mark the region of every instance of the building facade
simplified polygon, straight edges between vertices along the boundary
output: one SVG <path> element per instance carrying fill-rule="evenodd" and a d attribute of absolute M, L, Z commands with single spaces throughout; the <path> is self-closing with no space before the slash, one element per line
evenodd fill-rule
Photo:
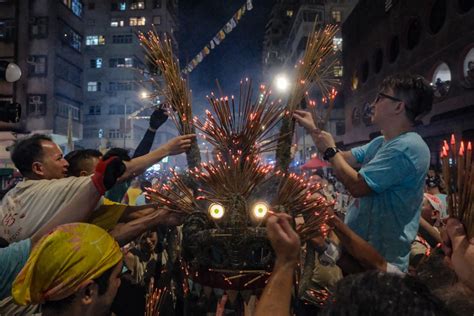
<path fill-rule="evenodd" d="M 14 62 L 18 64 L 22 70 L 22 77 L 15 83 L 0 82 L 0 99 L 16 102 L 22 104 L 22 115 L 21 122 L 14 128 L 23 132 L 42 133 L 50 134 L 57 143 L 63 146 L 67 143 L 67 137 L 68 129 L 72 131 L 75 139 L 82 138 L 82 113 L 84 101 L 83 95 L 84 11 L 82 2 L 78 0 L 40 0 L 34 1 L 22 0 L 0 1 L 0 59 Z M 0 158 L 5 165 L 9 160 L 9 153 L 5 151 L 5 147 L 15 136 L 8 132 L 3 132 L 1 138 L 8 141 L 3 143 Z"/>
<path fill-rule="evenodd" d="M 90 0 L 85 5 L 86 14 L 84 44 L 85 48 L 84 57 L 84 93 L 85 97 L 84 116 L 84 133 L 79 145 L 86 148 L 95 148 L 120 147 L 130 149 L 135 149 L 148 126 L 147 120 L 136 119 L 147 115 L 152 110 L 144 111 L 140 110 L 151 106 L 153 101 L 146 98 L 152 88 L 147 81 L 147 67 L 144 52 L 138 41 L 137 33 L 154 29 L 161 34 L 166 33 L 176 43 L 175 37 L 177 12 L 177 0 L 165 0 L 119 1 L 115 0 L 97 1 Z M 159 130 L 156 141 L 162 143 L 175 133 L 171 127 Z"/>
<path fill-rule="evenodd" d="M 393 0 L 379 1 L 361 0 L 345 22 L 342 31 L 344 45 L 343 56 L 344 75 L 343 80 L 345 103 L 346 130 L 343 139 L 343 144 L 349 147 L 366 142 L 379 134 L 376 127 L 371 125 L 370 116 L 370 104 L 378 92 L 378 86 L 386 76 L 402 71 L 420 74 L 430 81 L 435 92 L 435 99 L 431 113 L 424 117 L 421 122 L 417 122 L 416 130 L 421 134 L 429 146 L 432 153 L 432 163 L 438 163 L 440 142 L 452 133 L 465 139 L 474 140 L 474 2 L 464 0 L 431 0 L 423 1 Z"/>

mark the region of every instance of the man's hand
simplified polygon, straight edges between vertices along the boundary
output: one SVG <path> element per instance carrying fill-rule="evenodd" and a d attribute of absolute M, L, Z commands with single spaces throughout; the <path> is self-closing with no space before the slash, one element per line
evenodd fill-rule
<path fill-rule="evenodd" d="M 171 211 L 167 209 L 158 209 L 156 213 L 154 215 L 154 221 L 157 225 L 172 226 L 177 226 L 181 225 L 184 221 L 184 217 L 183 214 Z"/>
<path fill-rule="evenodd" d="M 452 267 L 460 281 L 474 291 L 474 238 L 468 239 L 463 224 L 457 219 L 449 218 L 445 230 L 442 231 L 443 249 L 446 255 L 445 259 L 448 265 Z"/>
<path fill-rule="evenodd" d="M 196 135 L 194 134 L 189 134 L 187 135 L 179 136 L 172 139 L 167 143 L 164 146 L 165 149 L 168 155 L 177 155 L 187 151 L 191 146 L 192 141 L 195 139 Z"/>
<path fill-rule="evenodd" d="M 298 263 L 300 248 L 300 241 L 299 237 L 290 224 L 291 217 L 287 214 L 282 213 L 272 215 L 268 218 L 266 226 L 268 238 L 269 239 L 276 254 L 277 259 L 276 263 L 296 265 Z"/>
<path fill-rule="evenodd" d="M 293 114 L 293 118 L 302 126 L 309 132 L 310 132 L 316 129 L 315 123 L 311 113 L 306 111 L 300 110 L 296 110 Z"/>
<path fill-rule="evenodd" d="M 328 148 L 332 147 L 336 147 L 335 142 L 333 136 L 329 133 L 325 131 L 317 130 L 315 130 L 312 134 L 313 139 L 317 148 L 320 153 L 324 153 Z"/>
<path fill-rule="evenodd" d="M 321 130 L 316 127 L 310 112 L 300 110 L 296 110 L 293 115 L 297 122 L 307 130 L 311 135 L 319 152 L 324 153 L 326 149 L 332 147 L 336 147 L 333 137 L 330 133 Z"/>
<path fill-rule="evenodd" d="M 154 110 L 150 117 L 149 126 L 149 127 L 151 131 L 155 131 L 168 120 L 168 113 L 165 109 L 161 108 L 158 108 Z"/>

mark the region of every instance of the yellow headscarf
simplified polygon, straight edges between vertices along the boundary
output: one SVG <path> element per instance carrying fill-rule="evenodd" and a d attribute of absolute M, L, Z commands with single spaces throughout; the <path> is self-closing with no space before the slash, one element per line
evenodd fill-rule
<path fill-rule="evenodd" d="M 116 241 L 106 231 L 94 225 L 82 223 L 76 223 L 59 226 L 48 235 L 43 237 L 33 249 L 26 264 L 13 283 L 12 295 L 17 304 L 22 305 L 42 303 L 47 300 L 60 300 L 69 296 L 81 288 L 87 282 L 97 278 L 122 260 L 122 254 Z"/>

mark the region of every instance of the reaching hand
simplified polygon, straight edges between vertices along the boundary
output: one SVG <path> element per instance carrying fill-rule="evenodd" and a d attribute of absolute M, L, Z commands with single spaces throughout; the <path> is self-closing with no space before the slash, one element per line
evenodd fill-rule
<path fill-rule="evenodd" d="M 288 263 L 293 264 L 297 264 L 300 250 L 300 238 L 291 226 L 289 220 L 292 218 L 287 214 L 281 213 L 279 214 L 275 214 L 269 217 L 266 224 L 268 237 L 276 254 L 277 261 L 283 264 Z"/>
<path fill-rule="evenodd" d="M 196 135 L 194 134 L 189 134 L 187 135 L 179 136 L 172 139 L 167 143 L 164 145 L 168 155 L 177 155 L 187 151 L 191 146 L 192 141 L 195 139 Z"/>
<path fill-rule="evenodd" d="M 445 230 L 442 231 L 443 249 L 446 255 L 446 261 L 454 270 L 460 281 L 474 291 L 474 238 L 468 239 L 463 224 L 457 219 L 449 218 Z"/>
<path fill-rule="evenodd" d="M 316 128 L 313 118 L 311 113 L 306 111 L 300 110 L 296 110 L 293 114 L 293 118 L 302 126 L 307 130 L 310 132 Z"/>
<path fill-rule="evenodd" d="M 298 122 L 302 126 L 309 132 L 311 133 L 314 141 L 317 148 L 320 153 L 324 153 L 326 149 L 332 147 L 336 147 L 333 137 L 330 133 L 321 130 L 316 127 L 310 112 L 300 110 L 296 110 L 293 115 L 293 116 Z"/>
<path fill-rule="evenodd" d="M 168 112 L 164 109 L 160 108 L 156 108 L 150 117 L 149 125 L 151 129 L 156 131 L 159 127 L 165 123 L 168 118 Z"/>
<path fill-rule="evenodd" d="M 167 209 L 158 209 L 155 214 L 154 219 L 156 224 L 160 225 L 171 226 L 178 226 L 182 224 L 184 220 L 184 218 L 183 214 L 171 211 Z"/>

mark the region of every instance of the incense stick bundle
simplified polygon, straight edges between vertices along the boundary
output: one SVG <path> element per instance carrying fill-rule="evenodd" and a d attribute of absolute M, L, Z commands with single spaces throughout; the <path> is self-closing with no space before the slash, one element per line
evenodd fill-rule
<path fill-rule="evenodd" d="M 201 164 L 201 170 L 195 169 L 190 172 L 199 183 L 205 184 L 204 188 L 199 188 L 199 192 L 204 195 L 206 200 L 217 202 L 229 199 L 234 196 L 240 196 L 247 198 L 255 188 L 269 179 L 268 176 L 272 169 L 272 165 L 262 165 L 257 157 L 250 156 L 244 157 L 240 152 L 235 155 L 231 155 L 228 162 L 223 160 L 221 155 L 218 155 L 218 161 L 210 164 L 204 163 Z"/>
<path fill-rule="evenodd" d="M 297 228 L 297 232 L 303 242 L 320 235 L 326 236 L 328 227 L 326 224 L 330 217 L 328 210 L 333 207 L 335 203 L 330 203 L 324 198 L 320 192 L 322 188 L 320 184 L 311 184 L 301 176 L 294 174 L 284 174 L 278 171 L 277 173 L 281 178 L 279 185 L 276 205 L 283 206 L 285 210 L 289 210 L 290 214 L 294 217 L 301 216 L 304 218 L 304 224 Z"/>
<path fill-rule="evenodd" d="M 181 135 L 192 133 L 191 123 L 192 119 L 191 97 L 189 88 L 186 80 L 182 78 L 178 61 L 173 52 L 173 47 L 171 39 L 164 35 L 161 39 L 155 31 L 150 31 L 145 34 L 140 32 L 138 36 L 141 43 L 145 50 L 146 56 L 150 63 L 160 71 L 165 82 L 165 86 L 159 82 L 154 78 L 151 79 L 157 91 L 157 95 L 164 95 L 167 103 L 172 109 L 169 114 L 173 122 L 176 126 Z"/>
<path fill-rule="evenodd" d="M 447 188 L 448 213 L 450 217 L 458 218 L 465 226 L 469 238 L 474 237 L 474 162 L 472 159 L 472 143 L 468 142 L 466 147 L 464 141 L 461 141 L 458 148 L 454 135 L 452 135 L 449 146 L 447 141 L 444 141 L 441 152 L 442 168 L 443 175 Z"/>
<path fill-rule="evenodd" d="M 150 285 L 146 299 L 145 312 L 145 316 L 158 316 L 160 315 L 160 311 L 162 307 L 165 303 L 169 291 L 166 287 L 162 289 L 154 288 L 153 283 L 151 281 Z"/>
<path fill-rule="evenodd" d="M 175 170 L 171 169 L 173 177 L 169 178 L 167 184 L 158 185 L 153 188 L 146 188 L 146 194 L 150 199 L 152 203 L 156 204 L 161 208 L 165 208 L 174 212 L 185 214 L 189 214 L 196 210 L 198 207 L 192 191 L 184 182 L 181 177 Z"/>
<path fill-rule="evenodd" d="M 138 36 L 141 44 L 144 48 L 147 60 L 156 68 L 160 71 L 160 75 L 164 80 L 164 85 L 155 78 L 150 78 L 157 92 L 151 96 L 154 97 L 162 95 L 165 96 L 169 117 L 176 127 L 180 135 L 193 134 L 195 129 L 192 123 L 192 116 L 191 93 L 187 81 L 181 77 L 179 62 L 173 52 L 173 45 L 171 39 L 164 34 L 162 39 L 158 36 L 156 31 L 150 31 L 145 34 L 140 31 Z M 200 162 L 200 153 L 196 139 L 194 139 L 187 153 L 188 168 L 193 168 L 198 166 Z"/>
<path fill-rule="evenodd" d="M 194 120 L 194 126 L 201 131 L 205 139 L 213 145 L 220 153 L 225 154 L 230 153 L 231 155 L 239 153 L 244 156 L 255 155 L 274 150 L 278 139 L 269 134 L 272 130 L 280 121 L 283 116 L 284 112 L 283 108 L 280 102 L 269 102 L 271 91 L 265 90 L 261 91 L 261 99 L 257 102 L 252 101 L 252 84 L 251 80 L 246 79 L 240 83 L 240 95 L 237 105 L 233 96 L 229 99 L 228 97 L 222 97 L 218 98 L 212 93 L 207 98 L 210 105 L 214 113 L 206 109 L 206 118 L 204 122 L 200 121 L 197 117 Z"/>
<path fill-rule="evenodd" d="M 329 96 L 331 87 L 338 85 L 339 81 L 334 78 L 333 69 L 337 62 L 335 58 L 333 39 L 338 30 L 338 26 L 334 25 L 327 25 L 323 28 L 317 30 L 318 25 L 315 21 L 312 32 L 309 35 L 303 57 L 295 67 L 296 69 L 295 83 L 292 89 L 291 95 L 288 102 L 288 111 L 293 112 L 297 107 L 312 84 L 316 85 L 324 96 Z"/>
<path fill-rule="evenodd" d="M 280 170 L 287 170 L 291 160 L 291 144 L 293 140 L 294 128 L 294 122 L 292 119 L 293 112 L 297 109 L 299 105 L 312 85 L 316 86 L 321 93 L 323 97 L 329 97 L 329 90 L 340 84 L 339 80 L 334 77 L 333 69 L 337 62 L 335 57 L 333 39 L 338 31 L 338 27 L 334 25 L 327 25 L 317 31 L 318 23 L 316 21 L 306 43 L 306 48 L 303 57 L 295 66 L 296 70 L 294 82 L 287 106 L 288 116 L 283 119 L 282 125 L 280 131 L 280 140 L 277 145 L 277 151 L 276 155 L 277 165 Z M 332 105 L 327 109 L 327 120 L 332 110 Z M 322 122 L 316 126 L 326 125 L 326 122 Z"/>

